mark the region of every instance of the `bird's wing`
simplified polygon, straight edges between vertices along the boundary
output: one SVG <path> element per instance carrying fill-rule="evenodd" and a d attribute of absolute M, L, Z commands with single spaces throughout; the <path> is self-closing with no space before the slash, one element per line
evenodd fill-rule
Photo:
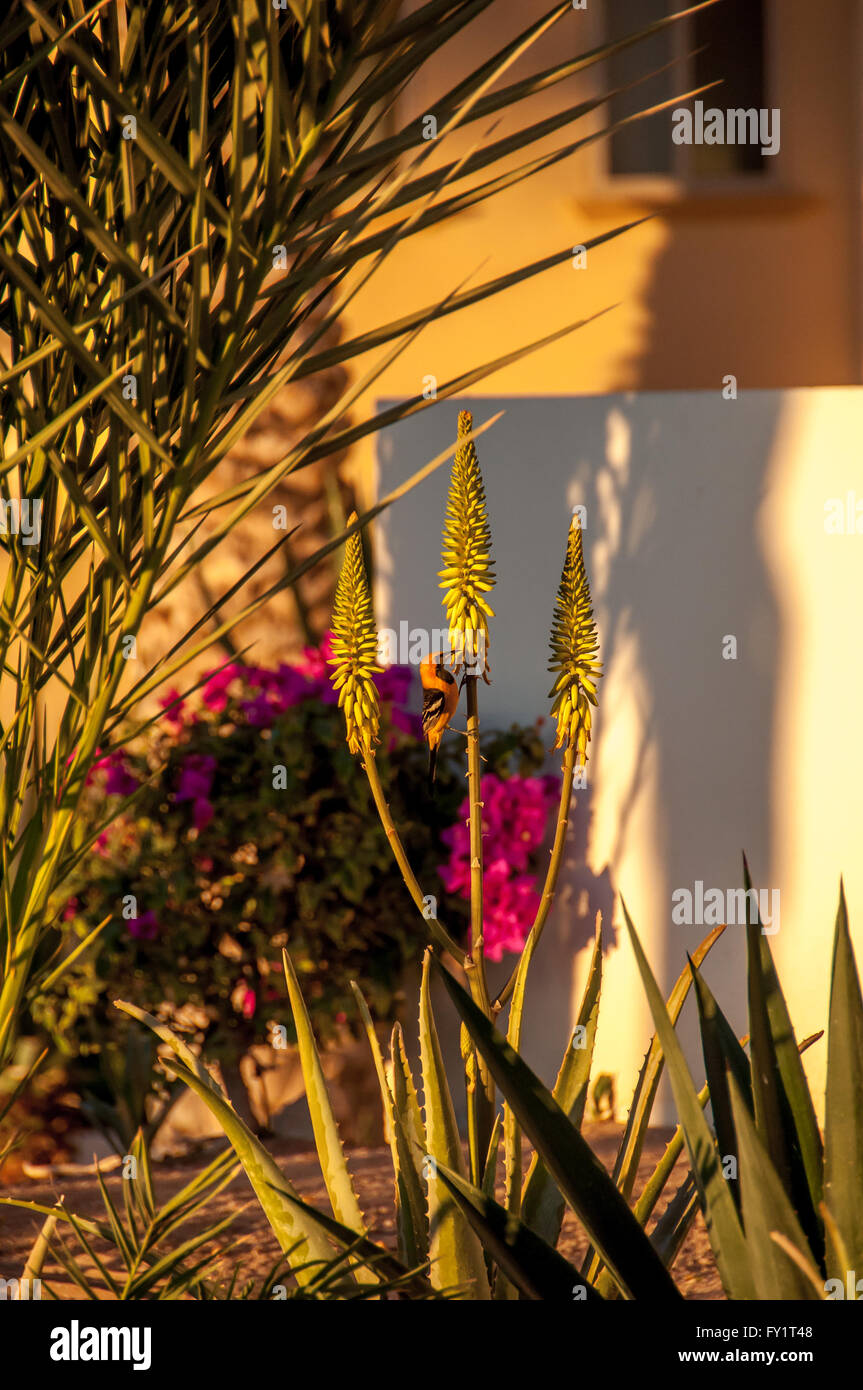
<path fill-rule="evenodd" d="M 445 710 L 445 699 L 442 691 L 435 689 L 425 689 L 422 713 L 422 726 L 423 734 L 426 738 L 429 732 L 437 722 Z"/>

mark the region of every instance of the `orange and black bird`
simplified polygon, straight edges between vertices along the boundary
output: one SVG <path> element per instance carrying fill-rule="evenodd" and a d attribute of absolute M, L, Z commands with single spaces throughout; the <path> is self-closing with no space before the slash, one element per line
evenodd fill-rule
<path fill-rule="evenodd" d="M 438 748 L 444 731 L 458 706 L 459 689 L 453 676 L 442 663 L 440 653 L 429 657 L 421 664 L 420 673 L 424 694 L 422 714 L 422 728 L 429 745 L 429 787 L 434 783 Z"/>

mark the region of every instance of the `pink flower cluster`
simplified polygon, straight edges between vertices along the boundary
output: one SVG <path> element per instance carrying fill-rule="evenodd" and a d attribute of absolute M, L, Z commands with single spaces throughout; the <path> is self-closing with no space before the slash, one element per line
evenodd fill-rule
<path fill-rule="evenodd" d="M 202 689 L 202 701 L 213 713 L 221 713 L 227 707 L 232 684 L 243 690 L 238 707 L 250 725 L 261 729 L 271 727 L 276 718 L 303 701 L 313 699 L 324 705 L 336 705 L 338 697 L 331 684 L 328 660 L 332 652 L 332 638 L 329 632 L 319 647 L 307 647 L 296 664 L 282 663 L 275 669 L 232 662 L 210 674 Z M 396 707 L 404 704 L 413 679 L 409 667 L 392 666 L 386 669 L 377 680 L 381 701 L 393 704 L 392 723 L 417 737 L 421 732 L 419 720 Z M 170 688 L 161 699 L 165 721 L 179 729 L 186 723 L 185 704 L 176 688 Z M 187 722 L 196 722 L 193 713 Z"/>
<path fill-rule="evenodd" d="M 217 762 L 213 755 L 191 754 L 186 757 L 181 770 L 174 797 L 177 802 L 192 801 L 193 822 L 197 830 L 202 830 L 212 819 L 214 812 L 210 797 Z"/>
<path fill-rule="evenodd" d="M 128 929 L 130 934 L 134 939 L 143 940 L 155 940 L 159 931 L 159 924 L 153 911 L 148 910 L 137 917 L 129 920 Z"/>
<path fill-rule="evenodd" d="M 482 779 L 484 859 L 483 894 L 485 956 L 492 961 L 500 961 L 504 951 L 519 952 L 523 946 L 539 906 L 540 897 L 535 884 L 535 873 L 530 871 L 530 859 L 542 845 L 550 812 L 559 795 L 559 783 L 555 776 L 500 778 L 490 773 Z M 470 877 L 469 800 L 465 799 L 459 809 L 459 822 L 443 833 L 442 838 L 450 849 L 450 861 L 439 872 L 446 891 L 470 899 Z"/>
<path fill-rule="evenodd" d="M 115 750 L 94 762 L 86 779 L 87 785 L 90 785 L 98 773 L 106 773 L 104 789 L 107 795 L 129 796 L 137 789 L 139 782 L 129 773 L 123 750 Z M 97 753 L 102 751 L 97 748 Z"/>
<path fill-rule="evenodd" d="M 282 663 L 275 669 L 232 662 L 210 674 L 202 688 L 202 703 L 214 713 L 222 713 L 228 706 L 232 685 L 238 698 L 240 712 L 251 727 L 269 729 L 278 717 L 301 702 L 312 699 L 326 705 L 336 705 L 338 696 L 331 686 L 328 660 L 332 652 L 332 636 L 328 633 L 318 648 L 305 648 L 300 660 L 293 664 Z M 210 797 L 216 766 L 216 759 L 209 755 L 189 754 L 183 763 L 175 796 L 177 802 L 191 801 L 194 826 L 201 831 L 212 819 L 214 812 Z M 394 725 L 416 737 L 421 737 L 420 719 L 396 707 L 405 703 L 412 681 L 412 673 L 409 667 L 391 666 L 379 675 L 377 683 L 381 700 L 392 705 L 391 718 Z M 160 700 L 164 720 L 178 732 L 186 725 L 197 722 L 194 712 L 187 715 L 185 704 L 176 688 L 170 688 Z M 123 775 L 131 782 L 121 767 L 111 765 L 108 790 L 120 787 Z"/>

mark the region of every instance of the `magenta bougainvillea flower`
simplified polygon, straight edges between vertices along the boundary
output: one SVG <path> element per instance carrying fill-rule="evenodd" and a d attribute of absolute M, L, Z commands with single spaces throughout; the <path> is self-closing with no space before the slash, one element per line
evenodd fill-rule
<path fill-rule="evenodd" d="M 319 647 L 307 647 L 297 661 L 271 668 L 231 663 L 209 676 L 202 690 L 202 700 L 214 713 L 221 713 L 228 706 L 230 688 L 236 681 L 239 692 L 239 709 L 250 726 L 261 729 L 270 728 L 278 717 L 305 700 L 313 700 L 326 705 L 337 705 L 338 696 L 329 679 L 327 661 L 332 652 L 332 633 L 327 633 Z M 421 730 L 419 719 L 402 708 L 407 700 L 413 677 L 411 667 L 391 666 L 379 676 L 377 683 L 381 701 L 392 705 L 392 724 L 412 736 L 419 737 Z M 171 690 L 163 700 L 163 706 L 177 692 Z"/>
<path fill-rule="evenodd" d="M 158 702 L 165 712 L 162 716 L 167 724 L 171 724 L 178 728 L 184 724 L 184 714 L 185 702 L 179 699 L 179 693 L 176 687 L 171 687 Z"/>
<path fill-rule="evenodd" d="M 298 661 L 271 668 L 232 662 L 209 674 L 202 688 L 202 703 L 215 715 L 224 712 L 233 698 L 240 713 L 250 727 L 263 730 L 271 728 L 279 716 L 304 701 L 311 700 L 334 706 L 338 698 L 329 681 L 327 659 L 332 650 L 332 635 L 328 633 L 318 648 L 307 647 Z M 213 819 L 214 808 L 210 799 L 217 760 L 211 755 L 189 754 L 182 765 L 175 793 L 175 802 L 191 802 L 193 824 L 199 832 Z M 408 698 L 413 676 L 411 668 L 392 666 L 380 675 L 380 698 L 391 705 L 392 726 L 417 738 L 421 732 L 419 718 L 400 707 Z M 172 687 L 160 700 L 166 722 L 177 732 L 197 720 L 193 713 L 187 718 L 183 701 L 167 709 L 178 697 L 178 691 Z M 109 789 L 133 788 L 132 780 L 123 767 L 112 762 L 110 757 L 102 762 L 109 765 Z"/>
<path fill-rule="evenodd" d="M 543 843 L 551 807 L 557 802 L 559 786 L 555 776 L 526 778 L 515 776 L 504 779 L 488 773 L 483 779 L 483 801 L 484 872 L 483 876 L 484 950 L 488 960 L 499 961 L 505 951 L 519 952 L 523 946 L 539 906 L 540 898 L 529 862 Z M 469 802 L 466 798 L 459 809 L 459 821 L 441 835 L 450 850 L 450 861 L 440 869 L 440 876 L 446 891 L 468 899 L 470 895 L 470 842 L 468 824 Z"/>
<path fill-rule="evenodd" d="M 326 681 L 329 685 L 327 663 L 332 654 L 332 632 L 327 632 L 319 647 L 304 647 L 302 657 L 297 663 L 297 668 L 310 679 Z"/>
<path fill-rule="evenodd" d="M 115 750 L 95 762 L 87 779 L 88 785 L 98 773 L 105 773 L 105 790 L 108 795 L 128 796 L 137 789 L 139 783 L 129 772 L 122 750 Z"/>
<path fill-rule="evenodd" d="M 209 824 L 213 817 L 214 813 L 214 809 L 212 804 L 207 797 L 197 797 L 193 803 L 193 824 L 198 831 L 202 830 Z"/>
<path fill-rule="evenodd" d="M 152 909 L 130 920 L 128 924 L 129 935 L 138 940 L 154 940 L 159 934 L 159 924 Z"/>
<path fill-rule="evenodd" d="M 185 760 L 182 766 L 174 799 L 179 802 L 208 797 L 211 789 L 217 761 L 213 755 L 191 754 Z"/>
<path fill-rule="evenodd" d="M 201 698 L 206 705 L 216 712 L 221 712 L 226 707 L 228 700 L 228 689 L 234 680 L 244 677 L 246 669 L 241 663 L 229 663 L 210 676 L 203 688 Z"/>
<path fill-rule="evenodd" d="M 191 754 L 183 762 L 174 798 L 177 802 L 192 801 L 193 826 L 199 831 L 205 828 L 213 818 L 214 809 L 209 799 L 216 767 L 216 760 L 213 755 Z"/>

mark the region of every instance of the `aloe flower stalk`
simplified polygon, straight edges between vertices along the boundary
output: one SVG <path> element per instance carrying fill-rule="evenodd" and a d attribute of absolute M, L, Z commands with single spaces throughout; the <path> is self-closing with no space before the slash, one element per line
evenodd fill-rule
<path fill-rule="evenodd" d="M 482 949 L 482 815 L 477 682 L 480 666 L 485 675 L 488 638 L 488 617 L 494 613 L 483 595 L 491 590 L 495 577 L 490 565 L 491 535 L 486 509 L 485 492 L 475 446 L 471 436 L 473 420 L 470 411 L 461 411 L 458 418 L 458 437 L 462 442 L 454 455 L 442 545 L 441 588 L 445 590 L 442 601 L 449 618 L 449 634 L 453 659 L 465 661 L 467 696 L 467 738 L 471 855 L 471 963 L 477 973 L 472 983 L 478 1002 L 488 1011 L 489 1006 Z"/>
<path fill-rule="evenodd" d="M 574 516 L 570 526 L 566 556 L 555 608 L 550 638 L 551 656 L 548 669 L 559 672 L 549 696 L 556 696 L 551 713 L 557 722 L 556 748 L 574 746 L 583 765 L 591 730 L 591 706 L 597 704 L 596 683 L 601 675 L 601 664 L 597 662 L 598 638 L 592 611 L 591 596 L 583 557 L 582 534 L 578 517 Z"/>
<path fill-rule="evenodd" d="M 440 587 L 445 591 L 442 600 L 448 615 L 450 638 L 456 657 L 463 657 L 468 665 L 474 665 L 481 659 L 486 670 L 485 653 L 488 640 L 488 617 L 495 615 L 485 596 L 493 588 L 495 576 L 490 564 L 491 534 L 487 516 L 484 488 L 475 445 L 470 437 L 473 422 L 471 411 L 461 411 L 458 418 L 458 437 L 465 442 L 459 445 L 454 457 L 443 538 L 442 557 L 443 568 L 439 571 Z"/>
<path fill-rule="evenodd" d="M 454 456 L 443 537 L 440 586 L 444 591 L 442 602 L 447 612 L 452 657 L 464 662 L 467 711 L 467 747 L 469 796 L 471 943 L 466 969 L 472 998 L 488 1017 L 492 1017 L 483 954 L 483 891 L 482 804 L 477 687 L 480 671 L 487 682 L 488 617 L 495 615 L 484 595 L 490 592 L 495 580 L 490 561 L 491 535 L 486 509 L 485 492 L 472 434 L 472 412 L 462 411 L 458 418 L 458 437 L 462 441 Z M 494 1084 L 482 1057 L 475 1053 L 471 1065 L 466 1064 L 472 1180 L 480 1184 L 495 1114 Z M 479 1074 L 480 1086 L 475 1085 L 473 1067 Z"/>
<path fill-rule="evenodd" d="M 332 684 L 339 693 L 339 705 L 344 711 L 348 744 L 352 754 L 368 748 L 379 741 L 380 706 L 374 675 L 384 670 L 378 663 L 378 640 L 371 598 L 363 558 L 361 535 L 358 530 L 346 541 L 343 561 L 334 599 L 332 622 L 332 656 L 326 660 L 336 668 L 332 675 Z M 348 519 L 349 527 L 359 519 L 354 511 Z"/>
<path fill-rule="evenodd" d="M 339 704 L 345 712 L 347 743 L 352 754 L 362 753 L 364 768 L 381 822 L 408 890 L 425 923 L 428 934 L 436 944 L 449 952 L 462 965 L 466 955 L 437 919 L 428 917 L 423 892 L 412 870 L 383 792 L 374 754 L 374 744 L 379 743 L 380 712 L 379 697 L 373 676 L 384 669 L 378 662 L 378 640 L 371 595 L 365 570 L 360 535 L 358 530 L 347 540 L 333 607 L 331 655 L 326 661 L 335 668 L 331 675 L 332 684 L 339 693 Z M 354 511 L 348 519 L 349 528 L 358 521 Z"/>
<path fill-rule="evenodd" d="M 555 748 L 564 748 L 559 814 L 547 874 L 537 914 L 516 967 L 491 1008 L 494 1018 L 512 996 L 506 1042 L 517 1052 L 520 1046 L 524 998 L 529 967 L 551 908 L 564 855 L 576 762 L 584 760 L 591 727 L 591 705 L 596 704 L 596 681 L 602 673 L 597 660 L 598 638 L 593 616 L 589 586 L 583 558 L 581 528 L 577 517 L 573 517 L 569 532 L 565 560 L 554 611 L 550 639 L 551 656 L 550 669 L 560 673 L 550 694 L 556 696 L 552 712 L 557 721 Z M 514 1216 L 520 1214 L 522 1195 L 521 1127 L 508 1103 L 504 1108 L 505 1205 Z"/>
<path fill-rule="evenodd" d="M 552 714 L 558 724 L 554 748 L 564 748 L 560 802 L 554 842 L 539 908 L 518 964 L 493 1005 L 496 1014 L 511 996 L 518 980 L 519 999 L 522 994 L 528 968 L 552 904 L 563 859 L 575 770 L 584 763 L 591 730 L 592 706 L 596 705 L 596 684 L 602 673 L 598 656 L 598 638 L 583 555 L 581 526 L 576 515 L 570 525 L 565 560 L 555 605 L 550 636 L 550 669 L 559 673 L 550 695 L 555 696 Z M 520 1024 L 520 1004 L 510 1019 L 509 1041 L 517 1047 Z"/>

